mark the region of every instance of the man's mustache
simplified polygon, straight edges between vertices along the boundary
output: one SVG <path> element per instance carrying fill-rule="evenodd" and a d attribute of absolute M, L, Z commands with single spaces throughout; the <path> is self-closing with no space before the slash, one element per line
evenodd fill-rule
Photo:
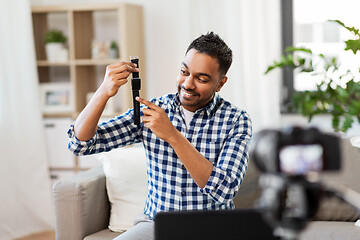
<path fill-rule="evenodd" d="M 180 86 L 179 89 L 185 90 L 187 92 L 194 95 L 199 95 L 196 91 L 189 89 L 184 88 L 186 87 Z"/>

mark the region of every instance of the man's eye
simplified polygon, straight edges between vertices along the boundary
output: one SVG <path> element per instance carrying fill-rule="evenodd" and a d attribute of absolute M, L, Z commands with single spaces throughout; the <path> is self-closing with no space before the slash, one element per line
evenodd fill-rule
<path fill-rule="evenodd" d="M 184 70 L 182 69 L 180 70 L 183 75 L 187 75 L 187 72 Z"/>

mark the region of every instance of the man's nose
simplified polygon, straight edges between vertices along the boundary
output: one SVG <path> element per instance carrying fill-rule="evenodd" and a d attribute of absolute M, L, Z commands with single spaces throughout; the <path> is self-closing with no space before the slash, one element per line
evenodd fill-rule
<path fill-rule="evenodd" d="M 189 89 L 193 89 L 195 88 L 194 81 L 194 77 L 191 75 L 190 75 L 186 77 L 183 85 L 185 87 L 183 88 Z"/>

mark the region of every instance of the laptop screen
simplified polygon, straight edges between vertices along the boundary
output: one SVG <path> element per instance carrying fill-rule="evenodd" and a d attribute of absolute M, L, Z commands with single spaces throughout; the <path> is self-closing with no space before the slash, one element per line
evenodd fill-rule
<path fill-rule="evenodd" d="M 263 219 L 260 212 L 254 209 L 237 209 L 233 210 L 222 210 L 200 211 L 184 211 L 162 212 L 155 215 L 155 240 L 189 240 L 193 239 L 199 240 L 204 239 L 208 240 L 237 239 L 257 239 L 266 240 L 281 239 L 277 237 L 274 237 L 271 228 Z"/>

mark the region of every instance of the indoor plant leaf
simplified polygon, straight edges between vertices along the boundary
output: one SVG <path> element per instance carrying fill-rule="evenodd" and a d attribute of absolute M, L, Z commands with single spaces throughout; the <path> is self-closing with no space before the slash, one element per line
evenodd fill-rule
<path fill-rule="evenodd" d="M 345 50 L 351 50 L 355 55 L 357 51 L 360 51 L 360 39 L 353 40 L 351 39 L 346 41 L 345 40 L 346 46 Z"/>
<path fill-rule="evenodd" d="M 289 108 L 294 110 L 311 120 L 314 115 L 328 113 L 332 115 L 332 125 L 334 130 L 346 132 L 352 126 L 355 116 L 360 121 L 360 82 L 353 74 L 350 69 L 345 69 L 340 68 L 341 63 L 334 57 L 329 57 L 322 53 L 318 54 L 314 54 L 312 50 L 302 47 L 296 47 L 290 46 L 285 49 L 286 55 L 282 56 L 280 62 L 274 61 L 274 64 L 268 67 L 266 73 L 278 68 L 290 67 L 296 69 L 300 72 L 306 72 L 321 77 L 321 81 L 316 85 L 316 90 L 312 91 L 294 92 L 292 96 Z M 353 34 L 358 39 L 350 39 L 345 42 L 347 48 L 343 50 L 351 50 L 355 55 L 360 49 L 360 33 L 358 29 L 354 27 L 348 27 L 342 22 L 338 20 L 329 20 L 339 24 Z M 338 84 L 345 81 L 346 86 Z M 298 52 L 299 54 L 295 57 L 292 56 Z"/>
<path fill-rule="evenodd" d="M 47 31 L 45 37 L 45 43 L 65 43 L 67 38 L 65 36 L 60 30 L 52 29 Z"/>

